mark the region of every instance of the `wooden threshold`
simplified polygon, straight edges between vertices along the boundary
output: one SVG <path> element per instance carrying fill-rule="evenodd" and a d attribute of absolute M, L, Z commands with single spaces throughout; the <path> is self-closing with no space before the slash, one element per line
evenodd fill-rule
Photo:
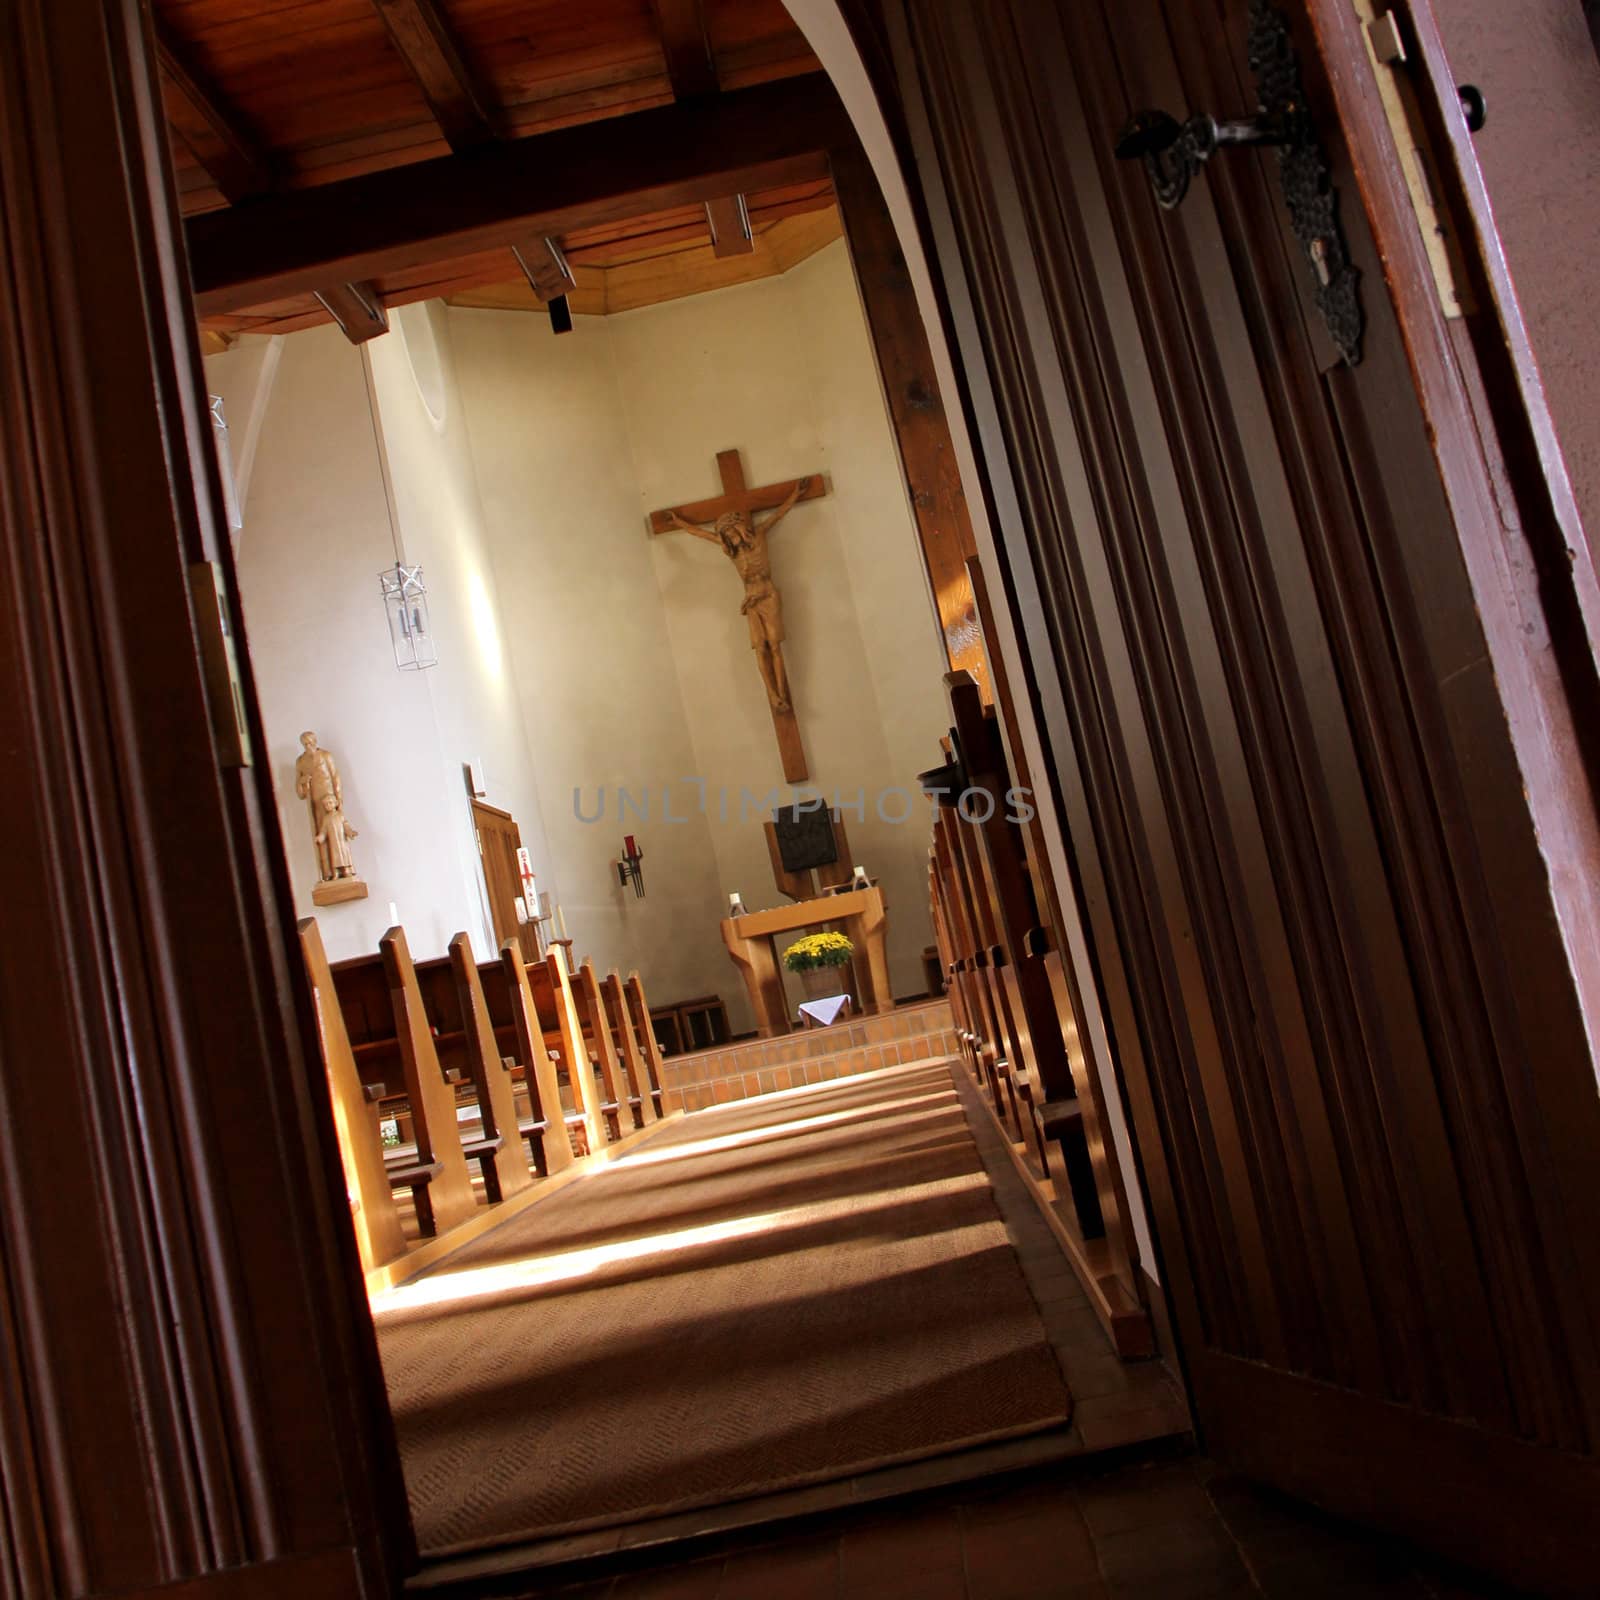
<path fill-rule="evenodd" d="M 407 1282 L 455 1251 L 582 1178 L 597 1171 L 686 1116 L 682 1109 L 665 1114 L 646 1128 L 637 1129 L 596 1153 L 581 1157 L 557 1174 L 542 1179 L 512 1198 L 494 1205 L 482 1205 L 472 1218 L 439 1237 L 424 1240 L 406 1254 L 369 1271 L 365 1276 L 365 1287 L 369 1298 Z"/>

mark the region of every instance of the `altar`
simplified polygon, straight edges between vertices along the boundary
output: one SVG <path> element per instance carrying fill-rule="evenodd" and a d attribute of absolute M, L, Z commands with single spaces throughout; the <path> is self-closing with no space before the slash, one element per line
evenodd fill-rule
<path fill-rule="evenodd" d="M 855 946 L 854 964 L 861 993 L 854 996 L 859 1011 L 887 1012 L 893 1008 L 886 953 L 886 909 L 882 890 L 873 886 L 803 900 L 721 920 L 722 937 L 744 979 L 762 1038 L 789 1032 L 792 1024 L 782 980 L 780 937 L 805 929 L 838 925 Z"/>

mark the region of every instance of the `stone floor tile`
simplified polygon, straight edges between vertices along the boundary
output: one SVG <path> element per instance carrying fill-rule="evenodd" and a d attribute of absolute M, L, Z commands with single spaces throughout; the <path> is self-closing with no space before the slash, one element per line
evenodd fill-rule
<path fill-rule="evenodd" d="M 1211 1515 L 1145 1523 L 1113 1535 L 1096 1535 L 1095 1544 L 1102 1575 L 1111 1588 L 1161 1578 L 1231 1582 L 1249 1578 L 1241 1556 L 1218 1519 Z"/>
<path fill-rule="evenodd" d="M 963 1566 L 962 1526 L 956 1507 L 942 1506 L 863 1524 L 845 1531 L 840 1540 L 840 1582 L 843 1593 L 874 1580 L 897 1581 L 909 1574 L 961 1573 Z"/>
<path fill-rule="evenodd" d="M 1375 1551 L 1364 1549 L 1332 1550 L 1322 1549 L 1285 1553 L 1268 1565 L 1257 1564 L 1246 1545 L 1245 1556 L 1257 1584 L 1267 1600 L 1342 1600 L 1358 1596 L 1372 1600 L 1428 1600 L 1428 1591 L 1415 1576 Z"/>
<path fill-rule="evenodd" d="M 727 1559 L 716 1600 L 801 1600 L 829 1600 L 838 1593 L 840 1576 L 839 1539 L 833 1535 L 772 1546 L 738 1554 Z"/>
<path fill-rule="evenodd" d="M 1121 1534 L 1183 1522 L 1207 1523 L 1215 1528 L 1219 1537 L 1227 1538 L 1227 1530 L 1189 1461 L 1128 1469 L 1085 1482 L 1078 1488 L 1077 1499 L 1085 1522 L 1097 1540 L 1113 1538 Z"/>
<path fill-rule="evenodd" d="M 718 1559 L 683 1566 L 625 1574 L 615 1579 L 608 1600 L 716 1600 L 724 1563 Z"/>
<path fill-rule="evenodd" d="M 840 1585 L 839 1600 L 969 1600 L 964 1573 L 961 1568 L 884 1573 L 862 1582 Z"/>
<path fill-rule="evenodd" d="M 1007 1600 L 1032 1593 L 1065 1592 L 1101 1581 L 1094 1541 L 1070 1497 L 1063 1496 L 1050 1506 L 1035 1506 L 1029 1514 L 996 1515 L 997 1506 L 963 1507 L 964 1543 L 968 1584 L 973 1600 Z"/>

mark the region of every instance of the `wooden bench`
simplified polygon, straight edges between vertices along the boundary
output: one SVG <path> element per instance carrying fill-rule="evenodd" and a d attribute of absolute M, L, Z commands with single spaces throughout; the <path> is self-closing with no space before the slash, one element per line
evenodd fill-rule
<path fill-rule="evenodd" d="M 1105 1233 L 1091 1159 L 1066 1045 L 1059 956 L 1053 951 L 1035 899 L 1020 830 L 1006 819 L 1011 779 L 997 725 L 967 674 L 952 674 L 946 679 L 954 723 L 940 782 L 946 792 L 936 797 L 930 857 L 930 899 L 937 944 L 948 975 L 948 991 L 967 1062 L 1016 1143 L 1026 1149 L 1036 1174 L 1070 1207 L 1079 1237 L 1094 1240 Z M 983 797 L 967 810 L 952 803 L 954 791 Z"/>
<path fill-rule="evenodd" d="M 520 987 L 527 990 L 527 1005 L 543 1049 L 566 1074 L 573 1102 L 569 1107 L 556 1097 L 554 1105 L 561 1106 L 565 1123 L 583 1142 L 586 1150 L 593 1153 L 603 1150 L 613 1137 L 619 1108 L 614 1098 L 599 1084 L 563 951 L 554 945 L 541 961 L 525 962 L 511 940 L 502 949 L 503 963 L 510 948 L 520 971 Z"/>
<path fill-rule="evenodd" d="M 658 1115 L 664 1114 L 663 1089 L 663 1065 L 661 1052 L 650 1019 L 650 1010 L 639 974 L 636 970 L 630 973 L 623 984 L 625 1000 L 644 1059 L 653 1103 Z"/>
<path fill-rule="evenodd" d="M 600 984 L 601 1002 L 628 1088 L 628 1099 L 637 1127 L 647 1127 L 657 1121 L 660 1113 L 652 1088 L 644 1045 L 638 1036 L 628 1004 L 625 985 L 618 972 L 612 970 Z"/>
<path fill-rule="evenodd" d="M 318 1040 L 329 1087 L 336 1136 L 345 1177 L 360 1260 L 364 1272 L 403 1255 L 406 1243 L 384 1155 L 376 1100 L 361 1082 L 316 920 L 307 918 L 298 923 L 299 942 L 314 1008 Z"/>
<path fill-rule="evenodd" d="M 620 1068 L 617 1050 L 600 991 L 599 982 L 591 961 L 584 959 L 572 975 L 571 988 L 582 1033 L 583 1048 L 600 1082 L 603 1112 L 611 1139 L 622 1137 L 624 1107 L 628 1107 L 628 1122 L 634 1126 L 636 1113 L 629 1103 L 629 1091 Z"/>
<path fill-rule="evenodd" d="M 462 1135 L 459 1114 L 453 1114 L 454 1132 L 465 1158 L 477 1164 L 491 1203 L 520 1187 L 519 1174 L 527 1173 L 515 1138 L 508 1139 L 493 1110 L 490 1080 L 483 1077 L 477 1059 L 478 1043 L 467 1034 L 452 955 L 416 963 L 407 954 L 406 959 L 439 1072 L 456 1113 L 468 1108 L 476 1113 L 482 1132 L 470 1137 Z M 400 1021 L 389 968 L 381 950 L 373 956 L 352 958 L 334 964 L 331 969 L 342 1015 L 354 1040 L 354 1053 L 364 1087 L 383 1096 L 386 1114 L 410 1123 L 413 1140 L 422 1150 L 416 1127 L 417 1111 L 410 1089 Z M 428 1191 L 433 1160 L 390 1155 L 387 1164 L 392 1185 L 412 1191 L 419 1225 L 425 1234 L 436 1224 Z M 457 1090 L 470 1087 L 472 1100 L 460 1100 Z"/>
<path fill-rule="evenodd" d="M 449 944 L 449 957 L 454 984 L 455 1012 L 432 1017 L 437 1027 L 447 1032 L 453 1023 L 463 1035 L 470 1075 L 477 1093 L 483 1136 L 474 1144 L 484 1147 L 479 1159 L 488 1199 L 496 1203 L 528 1187 L 532 1181 L 529 1163 L 522 1156 L 522 1141 L 511 1073 L 498 1046 L 481 979 L 467 933 L 456 933 Z M 468 1146 L 469 1157 L 476 1152 Z"/>
<path fill-rule="evenodd" d="M 455 1092 L 441 1070 L 432 1032 L 403 930 L 394 926 L 381 938 L 379 951 L 389 989 L 401 1065 L 415 1130 L 418 1170 L 437 1163 L 439 1170 L 412 1191 L 417 1197 L 419 1226 L 426 1237 L 452 1228 L 471 1217 L 477 1205 L 460 1130 Z M 502 1140 L 497 1134 L 469 1142 L 472 1156 L 482 1162 L 497 1153 Z"/>

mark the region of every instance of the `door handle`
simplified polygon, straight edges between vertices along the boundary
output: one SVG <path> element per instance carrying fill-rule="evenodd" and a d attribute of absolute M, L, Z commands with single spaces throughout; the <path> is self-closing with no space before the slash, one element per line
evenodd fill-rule
<path fill-rule="evenodd" d="M 1235 145 L 1281 146 L 1297 142 L 1298 132 L 1286 119 L 1263 114 L 1249 119 L 1223 121 L 1202 112 L 1182 122 L 1164 110 L 1137 111 L 1124 128 L 1113 150 L 1119 160 L 1143 159 L 1158 202 L 1163 209 L 1172 209 L 1181 203 L 1194 176 L 1220 147 Z"/>
<path fill-rule="evenodd" d="M 1136 111 L 1119 134 L 1113 151 L 1120 160 L 1141 160 L 1160 208 L 1171 211 L 1182 203 L 1195 176 L 1219 149 L 1235 146 L 1276 146 L 1281 187 L 1292 228 L 1315 278 L 1313 294 L 1324 325 L 1348 366 L 1360 363 L 1364 316 L 1358 295 L 1359 270 L 1352 265 L 1338 216 L 1338 197 L 1303 92 L 1298 60 L 1286 20 L 1265 0 L 1249 0 L 1248 56 L 1259 102 L 1255 116 L 1226 120 L 1201 112 L 1182 121 L 1162 109 Z"/>

